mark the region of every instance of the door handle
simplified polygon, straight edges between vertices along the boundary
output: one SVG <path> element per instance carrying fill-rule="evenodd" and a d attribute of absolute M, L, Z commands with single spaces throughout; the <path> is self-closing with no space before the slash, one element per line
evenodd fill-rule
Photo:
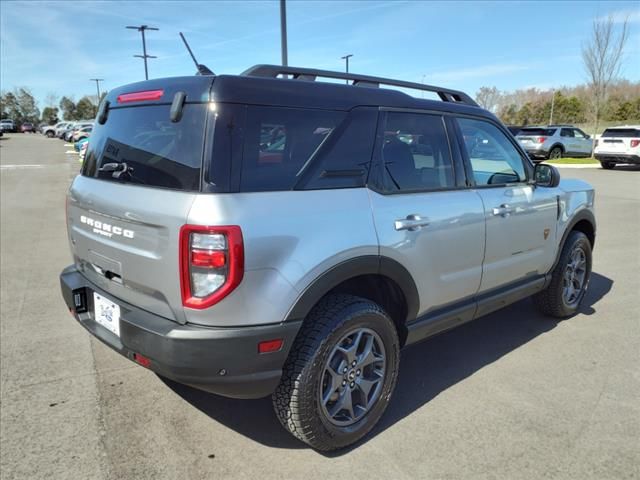
<path fill-rule="evenodd" d="M 513 214 L 513 208 L 509 206 L 511 205 L 505 204 L 503 204 L 498 207 L 494 207 L 492 211 L 493 216 L 501 216 L 504 218 L 508 217 L 512 212 Z"/>
<path fill-rule="evenodd" d="M 399 219 L 394 222 L 394 228 L 398 231 L 402 230 L 415 231 L 420 229 L 429 225 L 428 219 L 424 218 L 417 214 L 410 214 L 404 219 Z"/>

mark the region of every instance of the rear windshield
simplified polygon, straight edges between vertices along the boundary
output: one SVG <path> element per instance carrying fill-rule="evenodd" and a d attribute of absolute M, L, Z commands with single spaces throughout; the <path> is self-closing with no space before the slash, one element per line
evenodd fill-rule
<path fill-rule="evenodd" d="M 554 129 L 538 128 L 523 128 L 516 134 L 519 136 L 552 136 L 554 132 Z"/>
<path fill-rule="evenodd" d="M 105 125 L 96 124 L 93 129 L 83 171 L 83 175 L 110 181 L 124 182 L 149 186 L 192 191 L 198 191 L 200 187 L 200 175 L 203 153 L 206 106 L 202 104 L 188 104 L 184 106 L 182 119 L 176 123 L 170 121 L 170 105 L 161 105 L 113 108 L 109 110 Z M 126 163 L 127 171 L 124 175 L 114 175 L 113 168 L 122 169 L 121 163 Z"/>
<path fill-rule="evenodd" d="M 628 128 L 624 129 L 620 128 L 621 129 L 607 129 L 603 132 L 602 137 L 617 138 L 629 138 L 640 137 L 640 129 Z"/>

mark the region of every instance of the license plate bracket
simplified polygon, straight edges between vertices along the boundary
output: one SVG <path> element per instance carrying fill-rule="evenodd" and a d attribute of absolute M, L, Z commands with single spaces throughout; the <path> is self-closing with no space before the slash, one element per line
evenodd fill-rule
<path fill-rule="evenodd" d="M 93 295 L 94 299 L 94 317 L 96 322 L 120 338 L 120 306 L 102 296 L 94 291 Z"/>

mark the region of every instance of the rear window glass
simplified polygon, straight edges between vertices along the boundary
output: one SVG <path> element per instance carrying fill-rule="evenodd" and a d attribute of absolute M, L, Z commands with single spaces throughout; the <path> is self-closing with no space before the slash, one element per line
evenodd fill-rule
<path fill-rule="evenodd" d="M 519 136 L 553 136 L 555 129 L 535 128 L 523 128 L 516 134 Z"/>
<path fill-rule="evenodd" d="M 293 189 L 303 169 L 312 156 L 323 144 L 347 115 L 343 112 L 303 109 L 250 106 L 247 113 L 240 186 L 241 191 L 268 191 Z"/>
<path fill-rule="evenodd" d="M 177 124 L 170 121 L 170 105 L 161 105 L 115 108 L 109 110 L 107 121 L 104 125 L 96 124 L 93 129 L 83 171 L 84 175 L 111 181 L 117 181 L 156 187 L 194 191 L 199 190 L 205 127 L 206 106 L 202 104 L 188 104 L 184 106 L 183 116 Z M 124 162 L 128 168 L 127 173 L 114 178 L 113 168 Z"/>
<path fill-rule="evenodd" d="M 627 138 L 640 137 L 640 129 L 629 128 L 625 129 L 607 129 L 603 132 L 602 137 L 617 138 Z"/>

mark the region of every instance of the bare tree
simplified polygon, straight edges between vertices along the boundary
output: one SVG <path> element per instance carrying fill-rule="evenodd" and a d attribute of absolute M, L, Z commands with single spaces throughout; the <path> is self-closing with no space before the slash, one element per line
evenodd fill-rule
<path fill-rule="evenodd" d="M 590 40 L 582 47 L 582 56 L 588 79 L 589 86 L 591 90 L 595 121 L 594 138 L 597 132 L 602 106 L 606 98 L 608 88 L 612 81 L 616 79 L 621 69 L 624 49 L 628 36 L 627 19 L 622 23 L 621 32 L 616 36 L 614 19 L 611 15 L 606 19 L 594 19 Z"/>
<path fill-rule="evenodd" d="M 490 87 L 482 86 L 476 94 L 476 100 L 480 106 L 490 111 L 494 112 L 498 104 L 501 95 L 496 86 Z"/>

